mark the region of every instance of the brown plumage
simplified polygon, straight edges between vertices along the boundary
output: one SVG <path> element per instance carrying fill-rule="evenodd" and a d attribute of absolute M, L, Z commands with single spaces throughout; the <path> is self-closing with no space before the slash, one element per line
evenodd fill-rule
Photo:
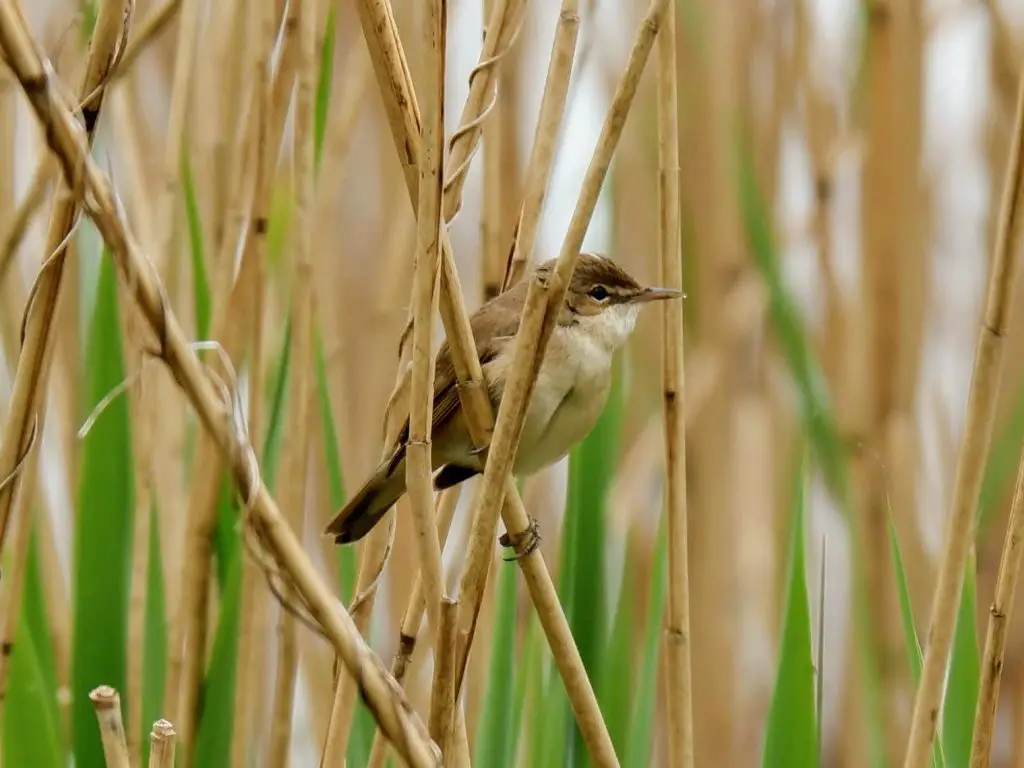
<path fill-rule="evenodd" d="M 513 471 L 528 474 L 562 457 L 590 428 L 603 407 L 610 378 L 610 355 L 632 330 L 638 302 L 679 295 L 662 289 L 643 288 L 609 258 L 581 253 L 571 280 L 564 307 L 548 348 L 529 408 Z M 433 483 L 438 490 L 458 484 L 484 470 L 478 453 L 474 452 L 462 412 L 448 342 L 444 342 L 436 356 L 432 421 L 432 470 L 439 470 Z M 408 425 L 407 417 L 387 459 L 381 462 L 369 479 L 330 522 L 325 530 L 339 545 L 355 541 L 366 535 L 406 491 L 405 460 Z M 498 407 L 529 284 L 524 278 L 508 290 L 483 304 L 469 320 L 493 408 Z M 536 267 L 540 273 L 551 273 L 553 260 Z M 592 339 L 597 343 L 596 353 L 585 349 Z M 557 426 L 554 435 L 547 428 Z"/>

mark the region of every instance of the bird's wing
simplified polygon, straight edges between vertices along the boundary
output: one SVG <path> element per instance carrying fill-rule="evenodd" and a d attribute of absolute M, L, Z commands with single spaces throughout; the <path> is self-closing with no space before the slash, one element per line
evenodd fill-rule
<path fill-rule="evenodd" d="M 520 314 L 515 308 L 519 285 L 492 299 L 479 308 L 470 318 L 470 323 L 482 367 L 495 358 L 514 337 L 519 328 Z M 456 375 L 449 346 L 446 340 L 439 349 L 435 365 L 434 396 L 432 414 L 432 434 L 438 434 L 458 410 L 460 406 Z M 409 436 L 409 422 L 407 417 L 396 441 L 396 448 L 391 462 L 395 467 L 404 455 L 404 448 Z M 525 292 L 525 282 L 522 287 Z"/>

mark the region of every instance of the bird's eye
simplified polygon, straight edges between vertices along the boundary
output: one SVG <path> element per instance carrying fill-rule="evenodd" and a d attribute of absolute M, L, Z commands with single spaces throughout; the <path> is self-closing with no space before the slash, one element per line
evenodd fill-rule
<path fill-rule="evenodd" d="M 604 300 L 608 297 L 608 293 L 605 287 L 601 285 L 598 285 L 590 290 L 589 295 L 594 299 L 600 301 Z"/>

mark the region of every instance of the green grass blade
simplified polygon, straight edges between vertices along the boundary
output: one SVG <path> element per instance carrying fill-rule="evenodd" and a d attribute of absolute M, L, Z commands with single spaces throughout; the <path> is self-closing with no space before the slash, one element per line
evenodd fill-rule
<path fill-rule="evenodd" d="M 271 401 L 266 433 L 262 449 L 263 478 L 269 489 L 275 488 L 276 477 L 280 456 L 284 424 L 283 417 L 290 375 L 292 318 L 289 311 L 286 321 L 283 339 L 271 385 Z"/>
<path fill-rule="evenodd" d="M 912 679 L 916 687 L 919 684 L 923 665 L 923 656 L 915 626 L 908 582 L 904 567 L 902 556 L 894 523 L 890 513 L 888 523 L 892 558 L 899 596 L 900 610 Z M 932 762 L 933 768 L 945 768 L 940 739 L 933 740 Z"/>
<path fill-rule="evenodd" d="M 53 649 L 53 641 L 49 623 L 40 560 L 37 528 L 33 520 L 33 530 L 31 531 L 22 600 L 20 610 L 23 622 L 27 622 L 33 640 L 36 659 L 42 674 L 53 723 L 60 724 L 60 712 L 56 697 L 58 682 Z"/>
<path fill-rule="evenodd" d="M 942 733 L 943 751 L 951 766 L 965 766 L 969 765 L 974 717 L 980 684 L 980 659 L 976 623 L 976 575 L 975 560 L 973 549 L 968 563 L 962 588 L 954 636 L 942 715 Z"/>
<path fill-rule="evenodd" d="M 2 752 L 3 764 L 7 766 L 31 766 L 35 768 L 62 768 L 68 762 L 63 758 L 56 716 L 55 688 L 51 688 L 37 649 L 46 640 L 34 636 L 31 618 L 23 603 L 21 617 L 9 663 L 7 696 L 3 713 L 3 729 Z"/>
<path fill-rule="evenodd" d="M 830 490 L 845 510 L 847 499 L 847 482 L 845 458 L 835 417 L 828 399 L 822 372 L 803 326 L 797 307 L 784 283 L 772 231 L 771 218 L 761 194 L 749 149 L 744 145 L 741 150 L 740 181 L 743 213 L 753 260 L 769 291 L 769 312 L 773 328 L 794 382 L 798 389 L 803 422 Z"/>
<path fill-rule="evenodd" d="M 98 685 L 113 685 L 126 698 L 126 649 L 133 513 L 133 466 L 128 401 L 127 397 L 114 398 L 93 424 L 83 442 L 78 500 L 74 566 L 74 634 L 72 650 L 72 741 L 78 766 L 102 765 L 104 760 L 95 714 L 87 694 Z M 112 261 L 105 252 L 100 264 L 97 294 L 85 361 L 89 403 L 97 403 L 125 379 L 116 279 Z"/>
<path fill-rule="evenodd" d="M 827 486 L 848 521 L 850 505 L 846 458 L 834 414 L 828 400 L 823 373 L 805 332 L 796 306 L 784 282 L 774 238 L 771 215 L 761 192 L 749 143 L 741 137 L 738 153 L 740 195 L 745 227 L 753 260 L 769 291 L 769 318 L 797 390 L 804 431 L 808 436 Z M 850 528 L 853 543 L 855 638 L 857 643 L 869 766 L 886 766 L 883 738 L 883 714 L 878 666 L 871 640 L 867 596 L 864 592 L 863 556 L 860 539 L 855 528 Z"/>
<path fill-rule="evenodd" d="M 241 618 L 241 586 L 242 558 L 234 557 L 231 561 L 226 584 L 222 594 L 217 628 L 208 669 L 202 685 L 194 764 L 198 766 L 225 766 L 230 764 L 233 729 L 235 683 Z"/>
<path fill-rule="evenodd" d="M 487 684 L 482 714 L 476 739 L 474 764 L 493 766 L 497 768 L 512 768 L 514 755 L 513 710 L 515 696 L 516 680 L 510 673 L 516 666 L 515 646 L 517 609 L 517 568 L 503 563 L 498 569 L 497 582 L 497 603 L 495 611 L 494 640 L 491 652 Z"/>
<path fill-rule="evenodd" d="M 666 524 L 664 517 L 659 525 L 652 568 L 640 673 L 633 699 L 626 749 L 626 759 L 622 765 L 626 768 L 645 768 L 650 765 L 653 745 L 654 717 L 656 701 L 660 650 L 663 633 L 663 621 L 667 580 L 667 545 Z"/>
<path fill-rule="evenodd" d="M 190 247 L 191 265 L 196 332 L 198 339 L 205 340 L 209 338 L 212 309 L 211 291 L 206 267 L 204 239 L 199 206 L 195 188 L 193 172 L 187 147 L 184 147 L 182 156 L 181 170 L 184 200 Z"/>
<path fill-rule="evenodd" d="M 516 664 L 516 680 L 511 730 L 513 741 L 512 753 L 513 757 L 513 765 L 517 765 L 518 755 L 523 725 L 523 713 L 540 710 L 535 704 L 542 689 L 539 626 L 535 612 L 528 621 L 524 636 L 520 663 Z M 526 740 L 524 748 L 529 748 L 530 741 Z"/>
<path fill-rule="evenodd" d="M 150 508 L 150 528 L 144 636 L 143 673 L 143 698 L 141 731 L 140 736 L 143 749 L 143 763 L 147 763 L 150 747 L 149 733 L 154 722 L 161 717 L 165 684 L 168 647 L 165 593 L 159 522 L 155 501 Z"/>
<path fill-rule="evenodd" d="M 804 541 L 804 498 L 805 464 L 797 478 L 791 533 L 786 603 L 777 676 L 768 715 L 763 765 L 767 768 L 816 768 L 818 761 L 814 659 L 811 638 L 811 624 L 805 566 Z"/>
<path fill-rule="evenodd" d="M 332 88 L 336 22 L 335 13 L 335 7 L 331 4 L 326 22 L 323 47 L 321 51 L 320 65 L 314 110 L 314 167 L 319 170 L 326 130 Z"/>
<path fill-rule="evenodd" d="M 634 593 L 633 563 L 628 561 L 629 551 L 627 547 L 627 561 L 623 568 L 618 603 L 607 648 L 604 655 L 599 700 L 616 753 L 621 759 L 624 755 L 627 741 L 632 687 L 631 683 L 633 650 Z"/>

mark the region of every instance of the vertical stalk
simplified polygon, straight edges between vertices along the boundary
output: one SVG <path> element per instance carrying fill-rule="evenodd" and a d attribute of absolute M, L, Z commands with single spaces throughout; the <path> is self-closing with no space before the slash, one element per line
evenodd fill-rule
<path fill-rule="evenodd" d="M 683 309 L 681 300 L 662 306 L 662 370 L 666 468 L 666 513 L 668 520 L 668 559 L 667 622 L 664 639 L 667 678 L 664 687 L 668 720 L 668 763 L 671 768 L 692 768 L 694 763 L 687 532 L 686 448 Z M 658 38 L 659 211 L 659 257 L 663 286 L 682 290 L 682 270 L 680 244 L 680 212 L 678 106 L 676 55 L 676 3 L 669 2 Z"/>
<path fill-rule="evenodd" d="M 294 364 L 290 370 L 288 415 L 290 425 L 283 477 L 285 485 L 283 500 L 292 527 L 298 537 L 302 538 L 310 449 L 309 408 L 312 391 L 311 374 L 314 365 L 313 342 L 314 338 L 313 305 L 312 210 L 314 195 L 313 111 L 318 67 L 316 44 L 318 16 L 316 0 L 290 0 L 285 28 L 298 24 L 298 36 L 293 141 L 294 149 L 295 209 L 292 229 L 295 267 L 291 310 L 293 318 L 291 348 Z M 291 735 L 291 726 L 299 651 L 296 619 L 288 610 L 279 612 L 278 635 L 278 651 L 269 755 L 269 766 L 287 766 Z"/>
<path fill-rule="evenodd" d="M 1004 337 L 1008 324 L 1011 297 L 1015 284 L 1020 236 L 1020 201 L 1024 190 L 1024 78 L 1019 79 L 1013 135 L 1004 184 L 998 233 L 990 269 L 986 303 L 976 349 L 964 431 L 958 455 L 951 509 L 945 533 L 945 543 L 932 606 L 922 677 L 916 695 L 904 768 L 916 768 L 927 763 L 938 716 L 941 692 L 951 646 L 967 557 L 973 539 L 974 515 L 990 447 L 997 395 L 1003 363 Z"/>

